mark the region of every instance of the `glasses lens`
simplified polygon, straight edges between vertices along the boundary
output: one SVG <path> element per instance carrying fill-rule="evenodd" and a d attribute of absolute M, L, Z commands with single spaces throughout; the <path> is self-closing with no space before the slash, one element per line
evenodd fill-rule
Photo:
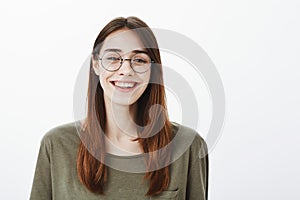
<path fill-rule="evenodd" d="M 142 73 L 143 72 L 145 72 L 150 68 L 151 64 L 151 59 L 147 54 L 143 53 L 138 53 L 134 55 L 131 60 L 132 64 L 131 62 L 132 67 L 134 70 L 134 71 Z"/>
<path fill-rule="evenodd" d="M 108 52 L 104 54 L 101 61 L 102 66 L 107 70 L 112 71 L 113 71 L 117 70 L 120 66 L 121 63 L 120 62 L 121 58 L 119 54 L 115 52 Z"/>

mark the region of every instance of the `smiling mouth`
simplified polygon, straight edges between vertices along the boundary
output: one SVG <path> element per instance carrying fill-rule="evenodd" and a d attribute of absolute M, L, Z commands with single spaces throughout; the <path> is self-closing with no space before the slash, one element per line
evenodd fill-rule
<path fill-rule="evenodd" d="M 117 81 L 110 81 L 111 84 L 117 88 L 128 90 L 130 90 L 134 88 L 135 88 L 138 83 L 137 82 Z"/>

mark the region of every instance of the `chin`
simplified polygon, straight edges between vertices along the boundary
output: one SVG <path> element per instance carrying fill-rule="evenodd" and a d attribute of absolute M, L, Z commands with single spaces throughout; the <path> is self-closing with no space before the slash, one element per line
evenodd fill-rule
<path fill-rule="evenodd" d="M 123 97 L 123 100 L 122 98 L 118 99 L 120 98 L 116 99 L 113 99 L 112 102 L 114 104 L 116 104 L 124 106 L 129 106 L 135 104 L 137 101 L 137 99 L 131 99 L 130 101 L 126 101 Z"/>

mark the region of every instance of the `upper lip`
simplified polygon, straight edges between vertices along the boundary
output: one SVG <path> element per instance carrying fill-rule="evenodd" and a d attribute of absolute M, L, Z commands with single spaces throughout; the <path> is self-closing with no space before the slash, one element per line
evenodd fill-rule
<path fill-rule="evenodd" d="M 139 83 L 137 81 L 129 80 L 110 80 L 110 82 L 118 82 L 131 83 Z"/>

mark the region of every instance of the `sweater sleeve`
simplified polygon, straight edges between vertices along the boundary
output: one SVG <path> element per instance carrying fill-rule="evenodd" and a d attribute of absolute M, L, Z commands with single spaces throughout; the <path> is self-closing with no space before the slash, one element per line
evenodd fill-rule
<path fill-rule="evenodd" d="M 186 199 L 191 200 L 207 200 L 208 198 L 208 179 L 209 163 L 207 146 L 205 141 L 198 135 L 196 135 L 194 143 L 191 145 L 191 149 L 190 160 L 187 184 Z"/>
<path fill-rule="evenodd" d="M 46 140 L 45 136 L 41 141 L 35 171 L 32 187 L 31 189 L 30 200 L 51 200 L 52 198 L 51 176 L 50 157 L 51 159 L 50 152 L 50 142 Z"/>

